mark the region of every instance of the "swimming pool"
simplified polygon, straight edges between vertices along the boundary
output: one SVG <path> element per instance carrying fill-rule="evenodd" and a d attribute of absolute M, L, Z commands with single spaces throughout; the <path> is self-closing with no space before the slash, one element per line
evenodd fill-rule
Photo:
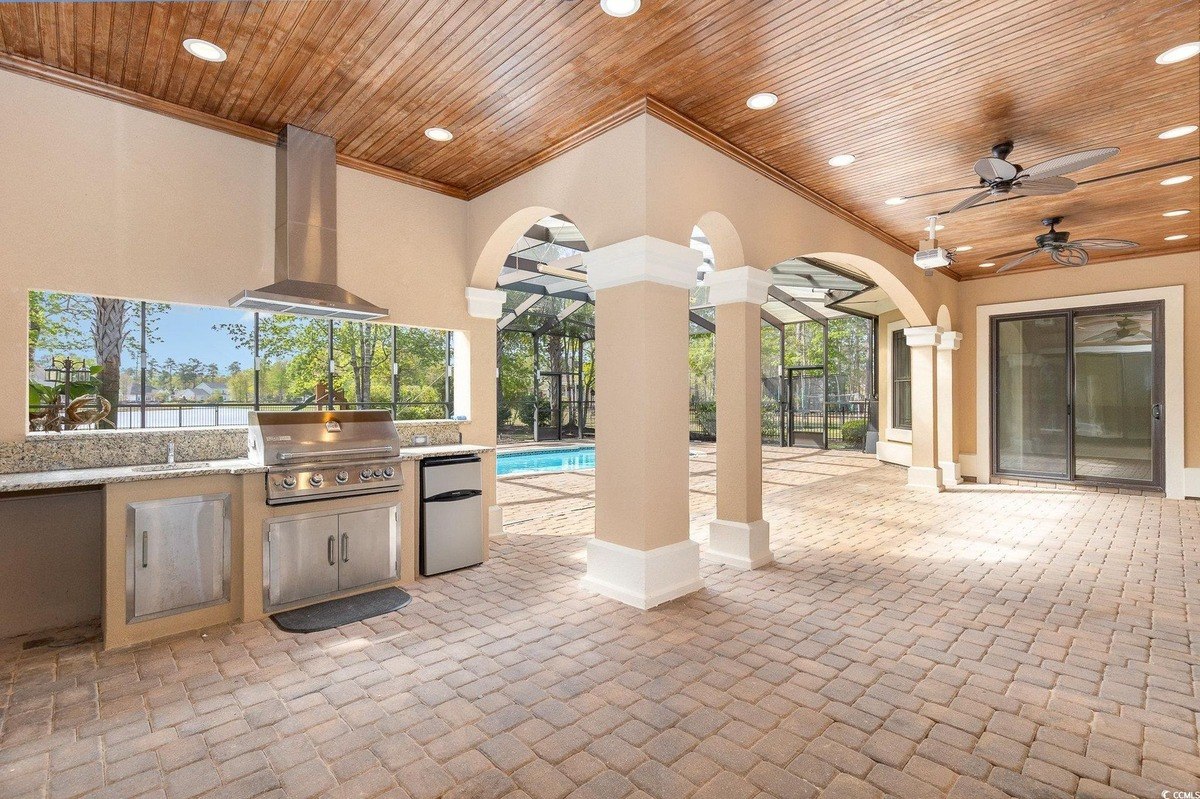
<path fill-rule="evenodd" d="M 572 471 L 595 468 L 595 446 L 578 446 L 536 450 L 528 450 L 497 453 L 497 476 L 530 473 Z"/>

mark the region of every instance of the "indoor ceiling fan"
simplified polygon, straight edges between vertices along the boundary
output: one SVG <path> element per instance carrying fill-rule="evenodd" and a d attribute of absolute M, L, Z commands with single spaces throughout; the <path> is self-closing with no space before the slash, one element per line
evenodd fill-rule
<path fill-rule="evenodd" d="M 1111 147 L 1081 151 L 1052 158 L 1027 168 L 1007 160 L 1013 149 L 1013 141 L 1005 141 L 992 146 L 992 155 L 978 160 L 973 167 L 979 178 L 978 185 L 905 196 L 904 200 L 945 193 L 974 190 L 975 192 L 939 215 L 951 214 L 974 206 L 990 198 L 1064 194 L 1076 188 L 1078 184 L 1062 175 L 1097 164 L 1117 154 L 1120 149 Z"/>
<path fill-rule="evenodd" d="M 995 270 L 997 274 L 1007 271 L 1042 253 L 1048 253 L 1054 262 L 1067 266 L 1083 266 L 1089 262 L 1089 250 L 1117 250 L 1130 249 L 1140 245 L 1127 240 L 1096 238 L 1071 241 L 1069 232 L 1056 230 L 1056 226 L 1063 221 L 1063 217 L 1050 217 L 1042 220 L 1042 224 L 1050 228 L 1048 232 L 1035 237 L 1036 247 L 1030 250 L 1018 250 L 994 256 L 990 260 L 996 261 L 1014 255 L 1019 256 Z"/>

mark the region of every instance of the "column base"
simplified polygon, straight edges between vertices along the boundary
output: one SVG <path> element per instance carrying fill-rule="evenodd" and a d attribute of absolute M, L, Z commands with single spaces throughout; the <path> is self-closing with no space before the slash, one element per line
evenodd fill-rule
<path fill-rule="evenodd" d="M 907 487 L 927 491 L 940 492 L 944 489 L 940 469 L 936 467 L 920 467 L 910 466 L 908 470 L 908 478 Z"/>
<path fill-rule="evenodd" d="M 963 483 L 961 472 L 960 463 L 953 461 L 942 461 L 938 464 L 942 474 L 942 480 L 945 485 L 957 485 Z"/>
<path fill-rule="evenodd" d="M 764 519 L 748 523 L 726 521 L 718 519 L 710 524 L 710 539 L 708 549 L 704 556 L 705 560 L 745 570 L 757 569 L 770 563 L 774 560 L 769 544 L 769 525 Z"/>
<path fill-rule="evenodd" d="M 493 505 L 488 508 L 488 537 L 493 538 L 502 537 L 506 535 L 504 528 L 503 517 L 503 507 L 500 505 Z"/>
<path fill-rule="evenodd" d="M 581 582 L 582 588 L 641 609 L 648 609 L 701 589 L 705 586 L 699 575 L 699 544 L 690 539 L 647 551 L 638 550 L 593 538 L 587 544 L 587 573 Z"/>

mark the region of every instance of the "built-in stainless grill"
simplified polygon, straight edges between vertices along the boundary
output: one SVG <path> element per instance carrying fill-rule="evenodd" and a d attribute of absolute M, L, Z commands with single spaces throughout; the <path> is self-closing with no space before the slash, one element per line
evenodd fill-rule
<path fill-rule="evenodd" d="M 355 410 L 351 411 L 331 411 L 251 412 L 249 418 L 248 456 L 253 461 L 266 467 L 266 504 L 276 505 L 330 498 L 399 491 L 403 483 L 399 463 L 400 440 L 389 412 L 380 410 Z"/>

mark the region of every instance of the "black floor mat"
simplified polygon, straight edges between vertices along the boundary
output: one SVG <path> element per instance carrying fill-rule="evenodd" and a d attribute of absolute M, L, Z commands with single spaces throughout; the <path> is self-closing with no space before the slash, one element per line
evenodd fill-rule
<path fill-rule="evenodd" d="M 359 595 L 331 600 L 302 608 L 276 613 L 270 617 L 283 631 L 299 633 L 315 632 L 334 628 L 401 609 L 411 602 L 411 596 L 401 589 L 389 587 Z"/>

